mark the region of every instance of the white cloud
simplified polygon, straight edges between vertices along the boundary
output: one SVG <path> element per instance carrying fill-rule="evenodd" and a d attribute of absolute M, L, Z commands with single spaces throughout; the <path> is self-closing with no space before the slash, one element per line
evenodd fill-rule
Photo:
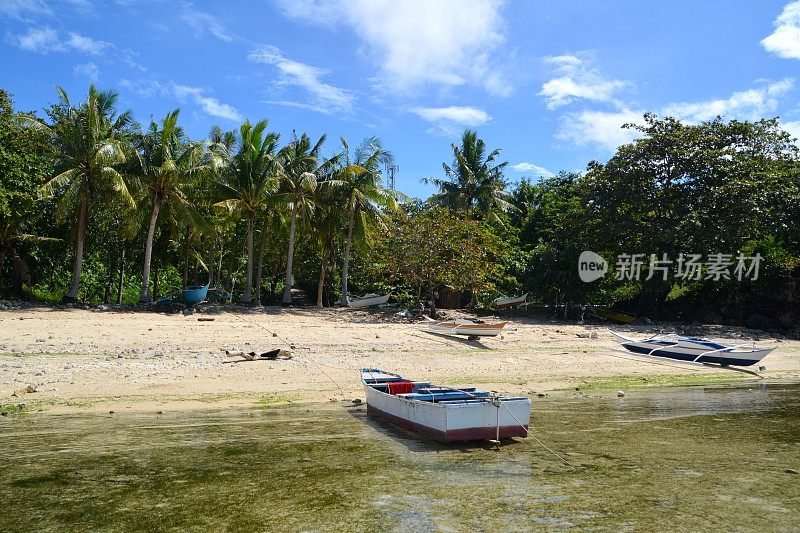
<path fill-rule="evenodd" d="M 794 81 L 788 78 L 757 88 L 733 93 L 730 97 L 698 102 L 686 102 L 669 104 L 656 111 L 656 115 L 673 117 L 689 123 L 696 123 L 713 119 L 719 115 L 727 119 L 758 120 L 776 111 L 781 97 L 788 93 L 793 87 Z M 612 151 L 621 145 L 632 141 L 640 135 L 634 129 L 622 129 L 622 125 L 628 123 L 643 123 L 644 109 L 633 109 L 623 106 L 617 110 L 609 111 L 585 110 L 579 112 L 566 114 L 561 117 L 561 128 L 555 137 L 580 145 L 595 144 Z M 793 125 L 790 121 L 788 130 L 783 123 L 784 128 L 791 132 Z"/>
<path fill-rule="evenodd" d="M 62 51 L 62 45 L 59 41 L 58 32 L 47 26 L 39 28 L 30 28 L 26 34 L 22 35 L 8 35 L 6 39 L 10 44 L 13 44 L 24 50 L 39 53 L 47 53 L 53 51 Z"/>
<path fill-rule="evenodd" d="M 243 117 L 235 108 L 227 104 L 222 103 L 218 100 L 212 97 L 205 96 L 203 88 L 174 84 L 171 87 L 173 92 L 178 99 L 182 99 L 191 98 L 207 115 L 234 121 L 242 121 Z"/>
<path fill-rule="evenodd" d="M 485 123 L 491 120 L 491 116 L 482 109 L 468 106 L 451 106 L 447 107 L 416 107 L 409 110 L 428 122 L 437 123 L 445 122 L 453 124 L 468 126 L 477 126 Z"/>
<path fill-rule="evenodd" d="M 531 173 L 534 175 L 546 178 L 556 176 L 553 172 L 541 166 L 532 163 L 526 162 L 522 162 L 517 164 L 509 166 L 510 168 L 518 172 L 525 173 Z"/>
<path fill-rule="evenodd" d="M 800 0 L 796 0 L 787 4 L 784 8 L 782 12 L 774 22 L 775 31 L 760 42 L 765 50 L 787 59 L 800 59 Z"/>
<path fill-rule="evenodd" d="M 185 4 L 184 9 L 181 15 L 181 19 L 191 27 L 196 37 L 200 38 L 207 32 L 223 42 L 230 42 L 234 39 L 228 34 L 223 26 L 216 17 L 208 13 L 192 9 L 192 4 Z"/>
<path fill-rule="evenodd" d="M 149 98 L 157 96 L 167 96 L 171 93 L 169 86 L 163 84 L 155 80 L 144 79 L 134 80 L 124 78 L 119 81 L 119 85 L 124 88 L 132 91 L 143 97 Z"/>
<path fill-rule="evenodd" d="M 612 151 L 621 145 L 633 141 L 638 135 L 637 130 L 627 129 L 622 129 L 623 124 L 630 123 L 641 123 L 644 112 L 627 109 L 622 110 L 609 112 L 585 110 L 577 113 L 570 113 L 561 117 L 561 127 L 556 137 L 573 143 L 578 146 L 590 144 L 595 144 Z"/>
<path fill-rule="evenodd" d="M 426 84 L 453 86 L 468 84 L 483 86 L 490 94 L 507 95 L 512 91 L 512 85 L 494 59 L 500 47 L 505 41 L 502 31 L 504 25 L 500 12 L 504 0 L 439 0 L 435 2 L 424 0 L 278 0 L 278 4 L 289 18 L 326 26 L 345 26 L 351 28 L 362 42 L 360 51 L 374 62 L 380 72 L 375 84 L 384 89 L 400 92 L 408 92 Z"/>
<path fill-rule="evenodd" d="M 795 144 L 800 145 L 800 121 L 789 121 L 787 122 L 783 122 L 780 124 L 782 128 L 790 134 L 795 140 Z"/>
<path fill-rule="evenodd" d="M 793 88 L 794 80 L 788 78 L 762 87 L 733 93 L 730 97 L 693 103 L 685 102 L 670 104 L 663 109 L 660 114 L 674 117 L 693 122 L 700 122 L 720 116 L 750 120 L 758 120 L 768 114 L 776 111 L 779 104 L 779 98 L 783 96 Z"/>
<path fill-rule="evenodd" d="M 57 31 L 47 26 L 37 28 L 31 27 L 26 34 L 18 35 L 8 34 L 6 41 L 24 50 L 38 53 L 65 52 L 73 51 L 95 55 L 100 55 L 106 48 L 114 46 L 110 43 L 96 40 L 70 31 L 65 39 Z"/>
<path fill-rule="evenodd" d="M 271 101 L 271 103 L 309 108 L 323 113 L 344 112 L 350 111 L 355 97 L 351 92 L 322 81 L 322 77 L 329 73 L 326 70 L 286 58 L 278 48 L 273 46 L 264 46 L 255 50 L 248 55 L 249 60 L 258 63 L 271 65 L 276 67 L 281 76 L 277 82 L 278 85 L 283 85 L 299 87 L 306 91 L 312 97 L 310 102 Z"/>
<path fill-rule="evenodd" d="M 50 16 L 54 13 L 43 0 L 3 0 L 0 3 L 0 15 L 7 17 L 21 20 L 28 16 Z"/>
<path fill-rule="evenodd" d="M 418 107 L 410 108 L 409 111 L 432 124 L 432 127 L 426 130 L 428 133 L 449 136 L 454 136 L 458 134 L 460 128 L 465 127 L 475 127 L 490 121 L 492 117 L 482 109 L 468 106 L 451 106 L 447 107 Z"/>
<path fill-rule="evenodd" d="M 574 55 L 546 56 L 543 61 L 554 66 L 557 73 L 561 75 L 544 83 L 538 95 L 545 99 L 547 108 L 551 110 L 571 103 L 576 100 L 582 99 L 603 102 L 613 101 L 614 94 L 624 88 L 632 84 L 628 82 L 604 77 L 599 71 L 589 66 L 586 61 Z"/>
<path fill-rule="evenodd" d="M 98 66 L 92 62 L 83 64 L 79 64 L 74 67 L 73 71 L 76 76 L 84 76 L 94 82 L 98 81 L 100 73 Z"/>
<path fill-rule="evenodd" d="M 69 37 L 65 43 L 67 48 L 93 55 L 99 55 L 108 47 L 113 46 L 109 43 L 95 40 L 89 37 L 72 32 L 70 32 Z"/>

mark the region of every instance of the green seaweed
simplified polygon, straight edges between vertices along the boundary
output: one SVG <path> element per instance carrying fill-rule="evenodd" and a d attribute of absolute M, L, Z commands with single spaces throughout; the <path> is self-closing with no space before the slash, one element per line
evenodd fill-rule
<path fill-rule="evenodd" d="M 531 429 L 537 439 L 517 439 L 494 450 L 484 443 L 441 445 L 367 417 L 363 406 L 343 408 L 340 404 L 274 405 L 284 399 L 268 394 L 262 407 L 160 413 L 82 414 L 0 418 L 0 530 L 206 531 L 211 530 L 262 531 L 551 530 L 793 530 L 800 527 L 800 458 L 797 437 L 800 433 L 800 388 L 780 384 L 746 388 L 645 389 L 624 398 L 587 398 L 561 394 L 534 400 Z M 540 445 L 540 440 L 565 462 Z"/>

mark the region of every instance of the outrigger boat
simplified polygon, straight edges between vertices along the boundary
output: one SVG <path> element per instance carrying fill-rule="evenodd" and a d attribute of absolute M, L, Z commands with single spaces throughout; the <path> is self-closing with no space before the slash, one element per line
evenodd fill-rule
<path fill-rule="evenodd" d="M 408 380 L 399 375 L 373 368 L 362 368 L 361 379 L 366 394 L 367 412 L 394 424 L 417 432 L 441 442 L 480 440 L 497 440 L 513 437 L 527 437 L 532 401 L 527 397 L 508 397 L 472 388 L 457 389 L 432 385 L 431 383 Z"/>
<path fill-rule="evenodd" d="M 634 353 L 649 356 L 696 363 L 715 363 L 724 366 L 751 366 L 759 362 L 775 348 L 758 348 L 749 343 L 728 345 L 706 339 L 686 337 L 676 335 L 658 336 L 639 340 L 611 331 L 613 335 L 619 339 L 622 346 L 627 350 Z"/>
<path fill-rule="evenodd" d="M 390 295 L 367 294 L 361 297 L 357 297 L 353 299 L 348 298 L 348 306 L 352 308 L 370 307 L 371 306 L 385 304 L 388 302 Z"/>
<path fill-rule="evenodd" d="M 497 308 L 508 308 L 515 307 L 521 305 L 525 303 L 528 295 L 528 292 L 522 295 L 517 297 L 512 297 L 502 296 L 497 298 L 492 301 L 492 305 Z"/>
<path fill-rule="evenodd" d="M 483 336 L 498 336 L 509 322 L 485 323 L 479 323 L 468 320 L 460 319 L 458 320 L 434 322 L 426 325 L 421 330 L 433 333 L 457 335 L 465 335 L 471 338 L 475 338 Z"/>

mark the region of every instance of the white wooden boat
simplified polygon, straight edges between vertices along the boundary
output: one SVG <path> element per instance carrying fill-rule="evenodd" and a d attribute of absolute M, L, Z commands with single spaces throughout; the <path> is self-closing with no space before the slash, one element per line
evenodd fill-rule
<path fill-rule="evenodd" d="M 348 306 L 352 308 L 359 308 L 379 305 L 387 303 L 390 295 L 367 294 L 361 297 L 357 297 L 352 299 L 348 298 Z"/>
<path fill-rule="evenodd" d="M 472 388 L 455 389 L 446 387 L 438 387 L 426 382 L 410 381 L 399 375 L 372 368 L 363 368 L 361 372 L 361 379 L 365 390 L 368 414 L 376 416 L 394 424 L 417 432 L 442 442 L 478 440 L 496 440 L 513 437 L 527 437 L 532 401 L 527 397 L 505 397 Z"/>
<path fill-rule="evenodd" d="M 652 337 L 640 340 L 628 337 L 612 331 L 610 332 L 617 337 L 624 348 L 631 352 L 643 355 L 697 363 L 715 363 L 725 366 L 750 366 L 759 362 L 767 355 L 775 348 L 758 348 L 749 343 L 728 345 L 706 339 L 679 336 L 673 335 Z"/>
<path fill-rule="evenodd" d="M 525 303 L 528 295 L 528 293 L 523 294 L 523 295 L 515 297 L 510 297 L 502 296 L 497 298 L 492 301 L 493 306 L 497 308 L 508 308 L 515 307 L 521 305 Z"/>
<path fill-rule="evenodd" d="M 434 322 L 424 325 L 421 329 L 429 332 L 443 334 L 465 335 L 470 337 L 491 336 L 497 336 L 509 322 L 485 323 L 477 323 L 470 320 L 459 319 L 457 320 Z"/>

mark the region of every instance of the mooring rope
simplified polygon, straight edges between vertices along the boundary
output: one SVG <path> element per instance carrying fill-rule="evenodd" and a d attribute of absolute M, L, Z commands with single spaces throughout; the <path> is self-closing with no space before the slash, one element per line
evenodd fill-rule
<path fill-rule="evenodd" d="M 546 445 L 534 435 L 530 432 L 529 428 L 525 426 L 503 402 L 498 396 L 497 398 L 498 402 L 501 406 L 505 408 L 515 421 L 526 431 L 526 435 L 533 438 L 537 443 L 552 454 L 557 458 L 564 464 L 568 466 L 572 466 L 565 459 L 550 448 Z M 499 405 L 498 407 L 498 413 L 499 411 Z"/>
<path fill-rule="evenodd" d="M 234 317 L 250 323 L 260 327 L 269 333 L 274 337 L 279 339 L 291 349 L 296 350 L 295 345 L 268 328 L 259 322 L 245 318 L 245 317 L 238 314 L 233 314 Z M 342 399 L 346 399 L 344 389 L 332 378 L 328 375 L 316 361 L 306 354 L 302 354 L 297 353 L 297 357 L 303 357 L 313 364 L 321 374 L 335 385 L 338 389 Z M 299 361 L 302 365 L 302 361 Z"/>

